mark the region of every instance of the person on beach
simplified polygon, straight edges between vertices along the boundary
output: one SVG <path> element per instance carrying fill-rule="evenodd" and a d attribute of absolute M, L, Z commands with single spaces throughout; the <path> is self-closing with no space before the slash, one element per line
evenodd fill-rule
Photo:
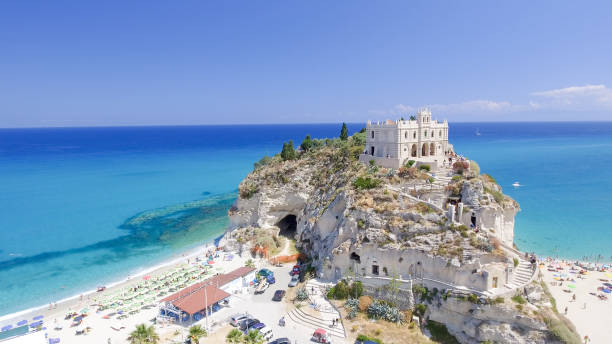
<path fill-rule="evenodd" d="M 567 315 L 568 309 L 568 307 L 565 307 L 564 314 Z"/>
<path fill-rule="evenodd" d="M 575 302 L 576 300 L 576 294 L 573 294 L 572 298 L 572 302 Z"/>

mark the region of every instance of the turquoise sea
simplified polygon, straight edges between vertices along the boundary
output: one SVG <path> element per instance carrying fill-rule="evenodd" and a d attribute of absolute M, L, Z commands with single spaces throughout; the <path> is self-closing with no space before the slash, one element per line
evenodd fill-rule
<path fill-rule="evenodd" d="M 237 185 L 251 170 L 254 162 L 263 156 L 278 153 L 284 141 L 292 139 L 297 145 L 306 134 L 316 137 L 338 136 L 340 125 L 330 124 L 294 125 L 19 129 L 0 129 L 0 316 L 65 298 L 124 278 L 128 275 L 173 257 L 222 234 L 227 224 L 226 213 L 236 196 Z M 458 152 L 476 160 L 483 171 L 495 177 L 507 193 L 521 203 L 522 210 L 516 218 L 515 241 L 519 248 L 543 255 L 557 255 L 561 257 L 612 260 L 612 221 L 610 199 L 612 192 L 612 122 L 589 123 L 451 123 L 451 141 Z M 358 131 L 364 124 L 349 124 L 350 132 Z M 510 185 L 517 180 L 524 186 L 516 188 Z"/>

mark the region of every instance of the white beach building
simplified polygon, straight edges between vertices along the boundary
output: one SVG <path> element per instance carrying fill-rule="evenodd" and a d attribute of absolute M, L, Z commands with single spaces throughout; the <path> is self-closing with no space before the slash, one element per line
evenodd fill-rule
<path fill-rule="evenodd" d="M 430 164 L 433 169 L 443 162 L 445 156 L 452 148 L 448 141 L 448 123 L 445 119 L 443 122 L 432 120 L 431 111 L 426 108 L 418 110 L 415 120 L 388 120 L 381 122 L 374 122 L 368 121 L 366 127 L 366 143 L 364 153 L 360 155 L 360 161 L 365 163 L 374 160 L 377 165 L 390 168 L 398 168 L 411 159 L 417 162 Z"/>

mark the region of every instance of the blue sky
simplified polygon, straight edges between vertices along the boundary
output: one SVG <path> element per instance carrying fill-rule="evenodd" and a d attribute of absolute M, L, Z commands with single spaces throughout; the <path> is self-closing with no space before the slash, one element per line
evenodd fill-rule
<path fill-rule="evenodd" d="M 58 1 L 10 1 L 0 2 L 0 127 L 256 123 L 352 122 L 406 116 L 422 106 L 430 105 L 436 118 L 456 121 L 569 120 L 612 120 L 612 2 L 526 1 L 91 1 Z"/>

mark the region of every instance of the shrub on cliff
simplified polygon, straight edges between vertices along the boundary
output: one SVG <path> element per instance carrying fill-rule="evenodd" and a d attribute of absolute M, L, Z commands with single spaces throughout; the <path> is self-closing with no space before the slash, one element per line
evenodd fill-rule
<path fill-rule="evenodd" d="M 431 171 L 431 166 L 427 164 L 423 164 L 419 166 L 418 167 L 419 170 L 423 170 L 428 172 Z"/>
<path fill-rule="evenodd" d="M 391 306 L 387 303 L 380 300 L 374 300 L 367 309 L 367 313 L 369 318 L 378 319 L 382 319 L 387 321 L 396 323 L 400 323 L 404 321 L 404 314 L 396 307 Z"/>
<path fill-rule="evenodd" d="M 352 282 L 349 290 L 349 294 L 351 297 L 356 299 L 362 296 L 363 292 L 363 286 L 362 282 L 358 281 Z"/>
<path fill-rule="evenodd" d="M 296 159 L 297 156 L 294 148 L 293 141 L 291 140 L 287 143 L 283 143 L 283 147 L 281 152 L 280 154 L 283 161 Z"/>
<path fill-rule="evenodd" d="M 358 306 L 360 311 L 364 312 L 368 309 L 370 305 L 373 301 L 371 297 L 370 296 L 364 295 L 359 298 Z"/>
<path fill-rule="evenodd" d="M 363 334 L 359 334 L 356 339 L 358 343 L 359 342 L 373 342 L 379 344 L 383 344 L 382 340 L 379 339 L 374 337 L 370 337 Z"/>
<path fill-rule="evenodd" d="M 431 335 L 431 339 L 439 343 L 450 344 L 461 344 L 454 336 L 449 333 L 447 327 L 443 324 L 429 319 L 426 326 L 429 331 Z"/>
<path fill-rule="evenodd" d="M 353 185 L 356 189 L 361 190 L 367 190 L 375 188 L 379 186 L 381 182 L 380 180 L 368 176 L 366 177 L 361 176 L 356 179 L 353 183 Z"/>
<path fill-rule="evenodd" d="M 350 288 L 345 280 L 341 280 L 334 286 L 328 291 L 327 296 L 330 299 L 334 299 L 339 300 L 346 299 L 349 295 Z"/>
<path fill-rule="evenodd" d="M 259 191 L 259 189 L 256 185 L 252 184 L 247 184 L 240 187 L 239 190 L 240 197 L 244 199 L 250 199 L 253 195 Z"/>
<path fill-rule="evenodd" d="M 273 161 L 273 158 L 268 156 L 263 156 L 259 161 L 254 163 L 254 170 L 256 170 L 267 165 Z"/>
<path fill-rule="evenodd" d="M 312 149 L 314 145 L 314 143 L 311 138 L 308 134 L 302 142 L 300 146 L 301 149 L 306 152 Z"/>

